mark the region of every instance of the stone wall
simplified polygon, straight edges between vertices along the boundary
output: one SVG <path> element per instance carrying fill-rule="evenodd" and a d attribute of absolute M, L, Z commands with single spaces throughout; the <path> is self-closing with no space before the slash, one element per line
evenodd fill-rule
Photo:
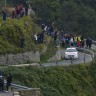
<path fill-rule="evenodd" d="M 40 96 L 40 88 L 32 88 L 32 89 L 20 90 L 18 91 L 20 95 L 21 96 Z"/>
<path fill-rule="evenodd" d="M 61 50 L 58 50 L 55 55 L 48 60 L 48 62 L 52 62 L 61 60 Z"/>
<path fill-rule="evenodd" d="M 39 62 L 40 60 L 40 53 L 39 52 L 35 52 L 31 51 L 31 52 L 20 53 L 16 54 L 12 54 L 0 55 L 0 64 L 3 65 L 8 65 L 13 64 L 11 65 L 16 64 L 28 63 L 33 62 Z"/>

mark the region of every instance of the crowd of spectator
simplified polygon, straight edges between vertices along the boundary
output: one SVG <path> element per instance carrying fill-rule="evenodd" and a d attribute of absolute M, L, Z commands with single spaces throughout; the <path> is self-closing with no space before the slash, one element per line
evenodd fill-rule
<path fill-rule="evenodd" d="M 92 39 L 88 37 L 88 38 L 85 39 L 83 35 L 82 34 L 80 35 L 74 35 L 71 33 L 66 32 L 65 34 L 65 32 L 61 30 L 59 31 L 56 29 L 55 29 L 54 25 L 48 26 L 44 24 L 42 24 L 41 27 L 43 29 L 43 42 L 44 40 L 44 33 L 48 34 L 49 35 L 53 38 L 54 42 L 54 44 L 57 48 L 60 44 L 62 47 L 70 47 L 68 46 L 80 47 L 84 48 L 85 47 L 91 48 L 92 43 Z M 34 39 L 37 40 L 38 44 L 39 42 L 39 37 L 41 37 L 42 38 L 40 35 L 36 35 L 34 36 L 38 38 Z"/>
<path fill-rule="evenodd" d="M 4 91 L 8 92 L 9 91 L 9 88 L 11 86 L 11 83 L 12 83 L 12 75 L 10 73 L 6 75 L 5 74 L 3 74 L 3 72 L 0 71 L 0 92 L 4 92 Z M 6 84 L 5 88 L 6 87 L 6 90 L 4 89 L 4 86 Z M 4 77 L 5 77 L 5 78 Z M 6 82 L 6 83 L 5 82 Z M 5 83 L 5 84 L 4 83 Z"/>
<path fill-rule="evenodd" d="M 30 6 L 27 4 L 25 5 L 27 6 L 23 6 L 23 4 L 19 4 L 14 8 L 16 9 L 12 11 L 12 18 L 20 18 L 26 15 L 27 17 L 28 13 L 28 10 Z"/>
<path fill-rule="evenodd" d="M 35 44 L 43 44 L 44 42 L 44 31 L 40 32 L 39 33 L 34 35 L 34 38 Z"/>
<path fill-rule="evenodd" d="M 34 34 L 34 38 L 35 44 L 45 43 L 44 42 L 44 35 L 45 33 L 51 36 L 54 40 L 54 45 L 57 46 L 60 44 L 62 45 L 62 47 L 74 46 L 77 47 L 85 47 L 85 46 L 89 48 L 91 48 L 92 43 L 92 39 L 88 37 L 86 40 L 84 39 L 83 35 L 74 35 L 70 33 L 66 32 L 61 31 L 63 30 L 57 31 L 59 30 L 55 29 L 54 24 L 50 25 L 52 26 L 48 26 L 44 24 L 42 24 L 41 27 L 43 30 L 44 31 L 37 33 L 39 34 Z M 18 19 L 24 16 L 27 16 L 29 11 L 31 7 L 30 8 L 30 4 L 27 4 L 23 6 L 23 4 L 18 4 L 15 9 L 15 10 L 12 11 L 12 17 L 13 19 L 16 18 Z M 24 46 L 24 38 L 19 40 L 21 41 L 20 46 L 22 49 Z M 6 20 L 6 12 L 2 12 L 3 14 L 3 20 L 7 21 Z"/>
<path fill-rule="evenodd" d="M 18 19 L 24 16 L 30 15 L 33 11 L 34 15 L 35 13 L 32 9 L 30 5 L 31 4 L 26 3 L 25 5 L 21 4 L 18 4 L 13 10 L 11 14 L 12 15 L 8 15 L 7 11 L 6 10 L 8 9 L 6 9 L 2 11 L 3 19 L 5 22 L 6 20 L 6 18 L 9 17 L 13 19 L 15 18 Z"/>

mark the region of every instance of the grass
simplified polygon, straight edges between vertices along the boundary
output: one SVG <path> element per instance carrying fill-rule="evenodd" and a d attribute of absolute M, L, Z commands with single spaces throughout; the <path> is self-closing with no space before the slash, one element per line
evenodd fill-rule
<path fill-rule="evenodd" d="M 96 78 L 96 63 L 94 62 L 93 62 L 89 65 L 84 64 L 80 65 L 74 65 L 62 67 L 59 66 L 55 67 L 32 67 L 32 66 L 16 68 L 18 67 L 11 67 L 1 68 L 0 70 L 2 70 L 5 74 L 12 73 L 13 75 L 13 82 L 18 84 L 23 85 L 30 87 L 36 88 L 36 87 L 41 89 L 41 96 L 96 96 Z"/>
<path fill-rule="evenodd" d="M 8 20 L 4 21 L 0 18 L 0 25 L 1 23 L 0 32 L 0 54 L 5 54 L 12 53 L 14 54 L 22 52 L 31 51 L 38 51 L 42 53 L 42 52 L 46 46 L 48 46 L 47 51 L 46 53 L 45 51 L 45 53 L 41 55 L 41 62 L 39 63 L 46 62 L 47 62 L 48 59 L 55 55 L 55 54 L 57 50 L 57 48 L 55 48 L 52 40 L 51 37 L 45 34 L 44 44 L 36 44 L 35 45 L 34 40 L 33 38 L 34 34 L 39 34 L 37 33 L 42 32 L 42 30 L 35 22 L 34 24 L 34 20 L 31 19 L 33 18 L 31 18 L 27 16 L 19 19 L 14 19 L 8 18 L 6 19 Z M 20 48 L 20 38 L 23 37 L 25 39 L 24 42 L 24 48 Z"/>
<path fill-rule="evenodd" d="M 46 52 L 43 54 L 42 53 L 40 57 L 42 58 L 40 58 L 41 62 L 40 63 L 48 62 L 47 61 L 48 59 L 55 55 L 58 49 L 55 47 L 53 41 L 51 41 L 51 43 L 46 47 L 48 47 Z"/>
<path fill-rule="evenodd" d="M 55 48 L 52 40 L 51 37 L 45 34 L 44 44 L 36 44 L 35 45 L 34 40 L 33 38 L 34 34 L 39 34 L 37 33 L 42 32 L 42 30 L 35 22 L 34 24 L 34 20 L 31 18 L 27 16 L 19 19 L 14 19 L 8 18 L 6 19 L 8 20 L 4 21 L 0 18 L 0 25 L 1 23 L 0 32 L 0 54 L 7 54 L 12 53 L 14 54 L 22 52 L 31 51 L 38 51 L 42 53 L 42 52 L 46 46 L 48 46 L 47 51 L 46 53 L 45 51 L 45 53 L 41 55 L 41 62 L 39 63 L 46 62 L 47 62 L 48 59 L 55 55 L 55 54 L 57 50 L 57 48 Z M 20 38 L 23 37 L 25 39 L 24 42 L 24 48 L 20 48 Z"/>
<path fill-rule="evenodd" d="M 95 53 L 96 53 L 96 49 L 90 49 Z"/>
<path fill-rule="evenodd" d="M 3 21 L 1 18 L 0 21 L 1 26 L 0 29 L 0 52 L 1 54 L 12 53 L 16 53 L 28 51 L 34 50 L 33 51 L 39 50 L 39 47 L 39 45 L 38 48 L 36 48 L 37 45 L 34 44 L 33 35 L 37 33 L 42 31 L 42 29 L 35 23 L 33 21 L 30 17 L 24 17 L 18 20 L 19 19 L 13 19 L 7 18 L 7 21 Z M 23 37 L 24 37 L 25 41 L 24 44 L 24 48 L 22 48 L 24 49 L 20 48 L 20 38 Z M 40 45 L 41 46 L 40 48 L 44 48 L 43 47 L 43 45 Z"/>

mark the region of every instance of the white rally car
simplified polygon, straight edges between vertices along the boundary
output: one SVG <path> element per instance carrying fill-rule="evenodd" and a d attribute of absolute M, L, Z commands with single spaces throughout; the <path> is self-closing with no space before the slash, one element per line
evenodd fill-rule
<path fill-rule="evenodd" d="M 70 47 L 65 50 L 64 58 L 67 59 L 77 59 L 78 57 L 78 52 L 76 48 L 74 47 Z"/>

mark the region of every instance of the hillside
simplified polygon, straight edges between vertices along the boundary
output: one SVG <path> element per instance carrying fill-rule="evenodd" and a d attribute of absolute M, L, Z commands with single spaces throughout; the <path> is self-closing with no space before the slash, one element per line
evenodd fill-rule
<path fill-rule="evenodd" d="M 20 68 L 10 67 L 1 69 L 5 74 L 11 72 L 13 75 L 14 80 L 12 80 L 16 83 L 24 85 L 31 87 L 40 87 L 41 89 L 41 96 L 96 96 L 96 77 L 96 63 L 92 63 L 92 64 L 87 66 L 85 65 L 75 65 L 62 67 L 56 66 L 58 67 L 49 67 L 45 68 L 41 67 L 40 68 L 34 67 L 28 66 L 30 67 L 24 67 Z"/>
<path fill-rule="evenodd" d="M 12 73 L 13 77 L 13 83 L 18 83 L 16 84 L 24 85 L 30 87 L 36 87 L 41 89 L 41 96 L 96 96 L 96 60 L 89 65 L 84 64 L 80 65 L 61 66 L 47 67 L 32 67 L 32 66 L 16 68 L 18 67 L 4 67 L 0 66 L 0 70 L 4 72 L 5 76 L 8 73 Z M 49 26 L 53 24 L 59 31 L 63 30 L 64 34 L 66 33 L 79 34 L 84 34 L 84 38 L 89 37 L 89 35 L 92 39 L 96 40 L 96 5 L 96 1 L 94 0 L 46 0 L 29 0 L 32 1 L 31 5 L 36 14 L 36 18 L 37 18 L 41 19 L 39 23 L 44 23 Z M 33 39 L 33 35 L 42 31 L 42 29 L 35 23 L 33 19 L 27 16 L 19 19 L 13 19 L 7 18 L 7 21 L 2 21 L 2 19 L 0 19 L 0 54 L 15 53 L 23 52 L 28 51 L 35 51 L 39 50 L 39 52 L 47 45 L 47 51 L 43 54 L 40 56 L 41 62 L 39 63 L 45 62 L 56 53 L 57 49 L 57 48 L 54 47 L 52 40 L 48 35 L 45 35 L 46 38 L 44 42 L 46 44 L 35 44 Z M 8 4 L 9 3 L 14 6 L 13 4 L 23 3 L 27 0 L 8 0 Z M 20 48 L 20 38 L 24 37 L 24 48 Z"/>
<path fill-rule="evenodd" d="M 15 6 L 17 4 L 21 4 L 21 3 L 25 4 L 26 1 L 30 1 L 31 6 L 32 8 L 35 12 L 39 19 L 40 17 L 41 21 L 42 22 L 49 25 L 53 23 L 54 21 L 55 26 L 58 27 L 59 30 L 63 30 L 65 34 L 67 32 L 74 34 L 83 34 L 84 32 L 84 36 L 87 37 L 89 36 L 95 39 L 96 35 L 96 31 L 95 33 L 96 27 L 96 17 L 95 19 L 96 15 L 96 1 L 94 0 L 7 0 L 7 6 L 12 5 L 10 6 Z"/>
<path fill-rule="evenodd" d="M 39 50 L 43 46 L 45 46 L 40 44 L 38 45 L 35 44 L 33 39 L 33 35 L 42 31 L 40 27 L 35 23 L 33 21 L 30 17 L 24 17 L 22 18 L 18 20 L 19 19 L 14 19 L 8 18 L 7 21 L 2 21 L 4 20 L 0 19 L 0 26 L 1 24 L 0 29 L 0 53 L 4 54 L 7 53 L 15 53 L 27 51 L 33 50 L 34 51 Z M 23 38 L 24 38 L 24 47 L 23 50 L 20 46 L 20 39 Z"/>
<path fill-rule="evenodd" d="M 50 57 L 54 56 L 57 50 L 58 49 L 54 47 L 54 43 L 51 37 L 46 34 L 44 34 L 44 43 L 39 43 L 35 44 L 34 37 L 34 35 L 37 35 L 43 31 L 40 26 L 36 23 L 36 19 L 31 17 L 32 16 L 25 16 L 25 17 L 18 19 L 7 18 L 7 20 L 5 21 L 2 20 L 2 18 L 0 18 L 0 54 L 3 55 L 3 54 L 5 55 L 10 53 L 14 54 L 27 52 L 30 51 L 34 52 L 39 51 L 37 52 L 42 53 L 44 54 L 40 55 L 40 60 L 41 58 L 40 62 L 46 62 Z M 22 49 L 21 44 L 21 39 L 24 39 L 24 46 Z M 44 50 L 46 50 L 47 49 L 46 53 Z M 24 62 L 25 63 L 28 61 Z"/>

